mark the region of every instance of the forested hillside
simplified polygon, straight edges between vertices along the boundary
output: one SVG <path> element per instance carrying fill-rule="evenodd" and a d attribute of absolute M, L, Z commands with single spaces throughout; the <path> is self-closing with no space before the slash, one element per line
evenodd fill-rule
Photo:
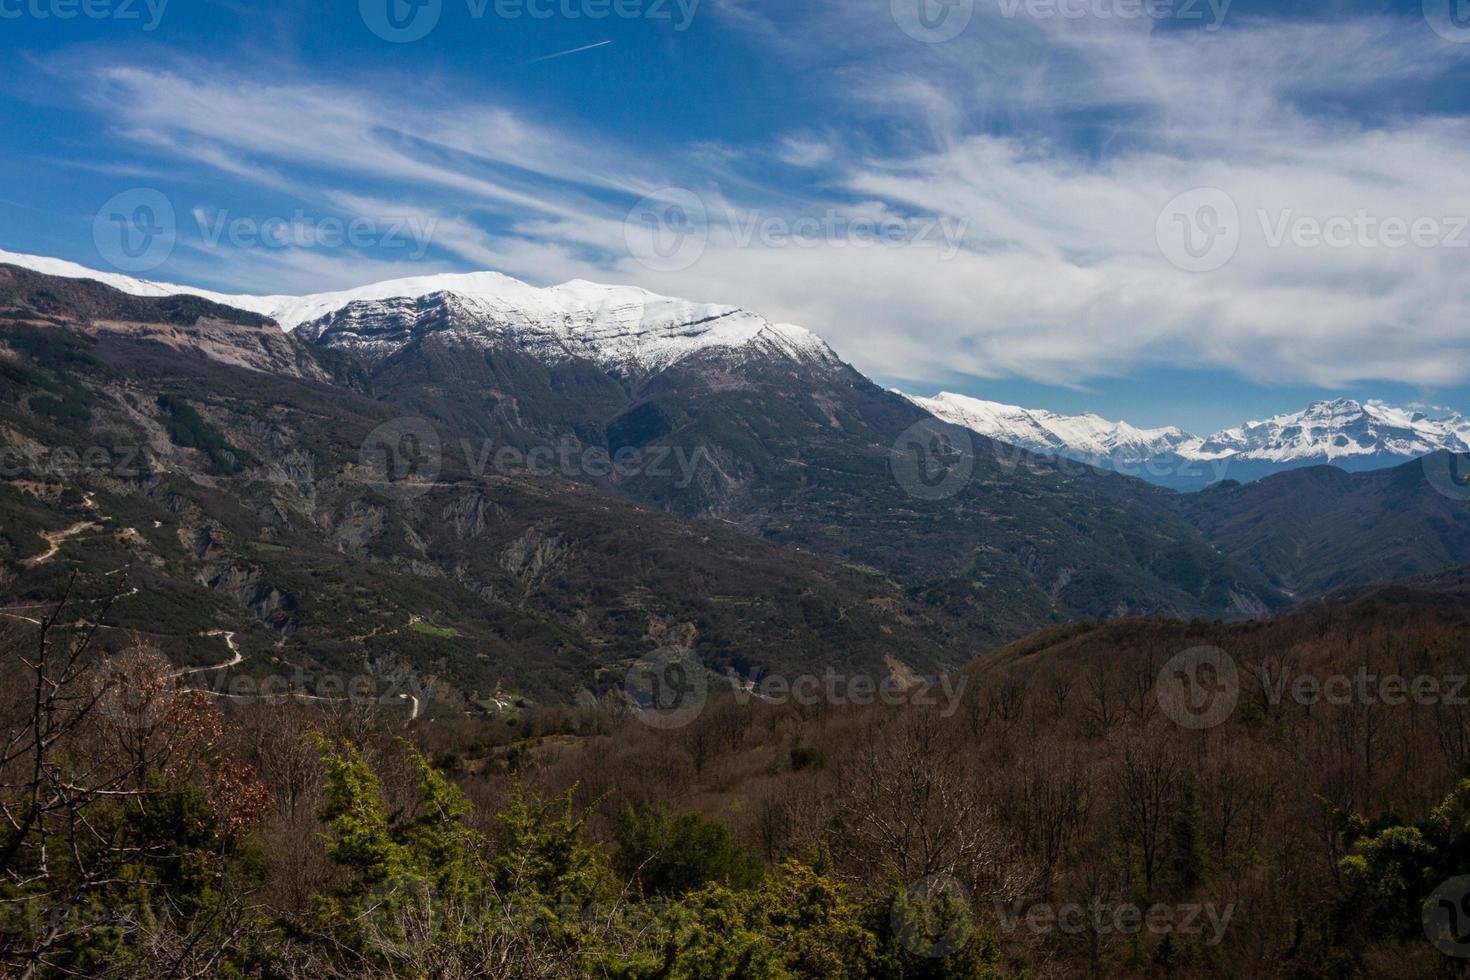
<path fill-rule="evenodd" d="M 1071 624 L 1025 640 L 941 682 L 883 686 L 876 677 L 766 678 L 755 690 L 638 707 L 637 697 L 589 708 L 529 709 L 499 720 L 413 721 L 369 692 L 324 703 L 281 694 L 222 697 L 209 693 L 210 671 L 184 675 L 147 650 L 97 662 L 86 645 L 109 610 L 76 602 L 6 630 L 7 654 L 28 666 L 4 678 L 4 906 L 10 910 L 0 960 L 19 973 L 141 976 L 164 965 L 182 975 L 544 977 L 1442 976 L 1460 935 L 1432 915 L 1470 869 L 1470 728 L 1466 694 L 1470 624 L 1462 580 L 1407 584 L 1246 624 L 1144 620 Z"/>

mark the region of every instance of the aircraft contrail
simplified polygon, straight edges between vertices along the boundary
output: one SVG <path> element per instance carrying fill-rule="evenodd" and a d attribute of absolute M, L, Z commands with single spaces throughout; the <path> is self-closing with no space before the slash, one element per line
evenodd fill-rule
<path fill-rule="evenodd" d="M 613 43 L 612 38 L 591 44 L 535 58 L 525 63 L 532 64 L 563 57 L 602 47 Z"/>

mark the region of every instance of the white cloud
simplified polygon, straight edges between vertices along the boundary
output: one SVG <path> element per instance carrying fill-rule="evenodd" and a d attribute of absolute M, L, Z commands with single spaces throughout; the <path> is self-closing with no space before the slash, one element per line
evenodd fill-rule
<path fill-rule="evenodd" d="M 827 141 L 797 135 L 787 135 L 780 140 L 777 150 L 778 158 L 789 165 L 800 168 L 810 168 L 833 161 L 836 151 Z"/>

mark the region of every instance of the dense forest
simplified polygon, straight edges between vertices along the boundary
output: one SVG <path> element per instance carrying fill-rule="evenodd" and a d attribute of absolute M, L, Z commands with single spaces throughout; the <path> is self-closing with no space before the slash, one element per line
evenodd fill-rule
<path fill-rule="evenodd" d="M 1267 621 L 1240 624 L 1139 620 L 1062 626 L 991 655 L 938 688 L 899 685 L 909 696 L 866 705 L 717 691 L 675 725 L 656 725 L 627 702 L 415 721 L 380 697 L 218 696 L 203 671 L 182 672 L 144 646 L 120 657 L 91 653 L 107 602 L 74 598 L 8 625 L 3 710 L 0 962 L 8 976 L 560 977 L 1445 976 L 1465 962 L 1458 877 L 1470 872 L 1470 712 L 1463 687 L 1470 627 L 1463 604 L 1413 592 L 1328 601 Z M 1185 716 L 1164 692 L 1181 652 L 1202 650 L 1229 664 L 1227 711 Z"/>

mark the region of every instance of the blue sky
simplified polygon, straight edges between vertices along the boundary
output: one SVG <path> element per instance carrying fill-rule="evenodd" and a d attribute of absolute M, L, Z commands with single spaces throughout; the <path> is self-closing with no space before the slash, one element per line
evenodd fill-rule
<path fill-rule="evenodd" d="M 1338 394 L 1470 411 L 1470 232 L 1459 221 L 1470 209 L 1470 2 L 1296 3 L 1273 0 L 415 0 L 325 0 L 300 8 L 215 0 L 0 0 L 0 248 L 229 291 L 306 293 L 417 273 L 492 268 L 541 285 L 577 278 L 636 283 L 663 293 L 742 305 L 814 329 L 871 377 L 924 395 L 945 389 L 998 400 L 1208 431 Z M 106 238 L 145 199 L 173 210 L 167 252 L 131 259 Z"/>

